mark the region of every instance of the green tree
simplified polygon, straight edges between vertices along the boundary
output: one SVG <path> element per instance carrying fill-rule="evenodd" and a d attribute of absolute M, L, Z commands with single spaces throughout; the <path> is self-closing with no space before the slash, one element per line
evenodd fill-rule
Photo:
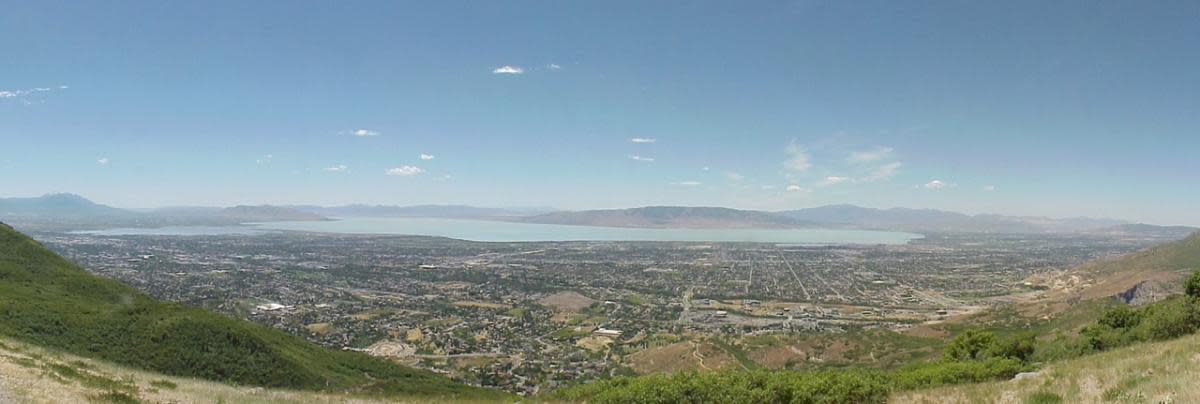
<path fill-rule="evenodd" d="M 1098 321 L 1099 323 L 1115 329 L 1126 328 L 1130 328 L 1136 326 L 1141 320 L 1139 313 L 1132 310 L 1126 305 L 1122 304 L 1105 311 L 1100 317 Z"/>
<path fill-rule="evenodd" d="M 1185 286 L 1186 294 L 1193 298 L 1200 298 L 1200 271 L 1195 271 L 1191 275 L 1186 282 Z"/>

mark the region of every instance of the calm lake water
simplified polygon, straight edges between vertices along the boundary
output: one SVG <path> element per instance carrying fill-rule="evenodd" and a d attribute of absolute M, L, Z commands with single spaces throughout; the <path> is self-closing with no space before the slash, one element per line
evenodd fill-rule
<path fill-rule="evenodd" d="M 475 241 L 497 242 L 552 241 L 673 241 L 696 242 L 755 242 L 814 245 L 853 244 L 902 244 L 922 236 L 914 233 L 879 231 L 816 229 L 649 229 L 554 225 L 459 219 L 421 218 L 361 218 L 355 217 L 332 221 L 259 223 L 245 226 L 217 227 L 173 227 L 153 229 L 114 229 L 85 232 L 89 234 L 112 235 L 196 235 L 251 234 L 275 230 L 357 234 L 384 234 L 436 236 Z"/>

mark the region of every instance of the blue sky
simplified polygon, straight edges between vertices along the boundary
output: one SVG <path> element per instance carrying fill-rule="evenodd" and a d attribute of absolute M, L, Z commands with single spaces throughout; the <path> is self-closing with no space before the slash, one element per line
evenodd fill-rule
<path fill-rule="evenodd" d="M 1194 2 L 974 2 L 817 1 L 767 2 L 349 2 L 50 2 L 8 3 L 0 17 L 0 195 L 23 196 L 68 190 L 115 206 L 226 205 L 241 203 L 459 203 L 489 206 L 547 206 L 576 209 L 668 204 L 707 205 L 776 210 L 840 203 L 1054 216 L 1105 216 L 1159 223 L 1200 224 L 1200 189 L 1200 5 Z"/>

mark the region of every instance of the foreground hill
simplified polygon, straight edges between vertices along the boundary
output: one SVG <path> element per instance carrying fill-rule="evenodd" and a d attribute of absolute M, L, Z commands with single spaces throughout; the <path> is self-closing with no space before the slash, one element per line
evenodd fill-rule
<path fill-rule="evenodd" d="M 1051 315 L 1065 311 L 1082 302 L 1114 299 L 1118 298 L 1127 303 L 1138 305 L 1160 300 L 1170 295 L 1182 292 L 1180 279 L 1200 268 L 1200 232 L 1180 240 L 1163 244 L 1114 258 L 1094 261 L 1061 273 L 1034 277 L 1029 280 L 1047 289 L 1047 293 L 1039 299 L 1028 303 L 1023 311 Z"/>
<path fill-rule="evenodd" d="M 766 212 L 710 207 L 655 206 L 627 209 L 595 210 L 568 212 L 555 212 L 523 218 L 521 221 L 530 223 L 616 227 L 661 228 L 786 228 L 811 227 L 812 223 Z"/>
<path fill-rule="evenodd" d="M 1051 364 L 1032 377 L 1018 381 L 1002 381 L 946 387 L 897 394 L 888 400 L 893 403 L 984 403 L 1007 402 L 1061 403 L 1108 402 L 1191 403 L 1200 402 L 1200 386 L 1196 382 L 1200 377 L 1200 336 L 1194 335 L 1175 340 L 1137 345 Z"/>
<path fill-rule="evenodd" d="M 340 394 L 241 386 L 189 378 L 170 376 L 52 350 L 9 339 L 0 338 L 0 403 L 85 403 L 89 402 L 130 403 L 202 403 L 209 404 L 217 402 L 238 403 L 367 403 L 384 401 L 366 397 Z M 406 398 L 406 401 L 427 401 L 417 398 Z"/>
<path fill-rule="evenodd" d="M 345 391 L 363 394 L 447 397 L 452 398 L 503 397 L 500 393 L 459 385 L 437 375 L 404 367 L 358 353 L 328 350 L 282 332 L 183 305 L 158 301 L 116 281 L 92 275 L 47 250 L 36 242 L 0 223 L 0 335 L 40 346 L 175 376 L 194 377 L 233 384 L 306 390 Z"/>

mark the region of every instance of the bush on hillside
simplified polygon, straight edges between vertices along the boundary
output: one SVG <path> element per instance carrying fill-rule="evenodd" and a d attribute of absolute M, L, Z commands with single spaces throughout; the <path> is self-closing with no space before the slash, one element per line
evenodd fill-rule
<path fill-rule="evenodd" d="M 881 373 L 872 371 L 835 371 L 810 373 L 757 371 L 717 371 L 707 373 L 683 372 L 669 375 L 663 374 L 632 378 L 622 377 L 596 382 L 555 392 L 555 398 L 567 401 L 585 401 L 593 403 L 736 403 L 759 402 L 788 403 L 882 403 L 888 395 L 889 387 Z"/>
<path fill-rule="evenodd" d="M 1200 271 L 1194 271 L 1187 280 L 1185 284 L 1185 291 L 1186 295 L 1192 298 L 1200 298 Z"/>

